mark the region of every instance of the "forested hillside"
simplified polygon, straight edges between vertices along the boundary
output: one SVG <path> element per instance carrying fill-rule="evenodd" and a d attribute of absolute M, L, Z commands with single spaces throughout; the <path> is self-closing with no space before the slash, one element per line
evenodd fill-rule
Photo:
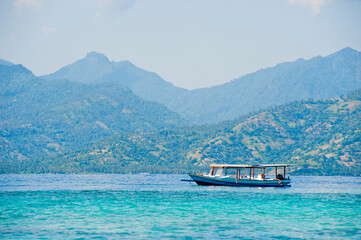
<path fill-rule="evenodd" d="M 346 48 L 325 57 L 318 56 L 308 60 L 300 59 L 296 61 L 284 63 L 248 74 L 225 84 L 208 88 L 189 90 L 177 87 L 166 81 L 156 74 L 139 68 L 127 61 L 111 62 L 102 54 L 91 52 L 85 58 L 68 65 L 54 73 L 43 77 L 49 80 L 67 79 L 84 83 L 91 84 L 102 82 L 117 82 L 129 88 L 137 95 L 145 99 L 163 104 L 189 121 L 197 124 L 214 123 L 224 120 L 231 120 L 239 116 L 270 106 L 279 105 L 297 100 L 314 99 L 324 99 L 344 95 L 349 91 L 361 88 L 361 53 L 350 48 Z"/>
<path fill-rule="evenodd" d="M 315 100 L 299 101 L 262 110 L 237 119 L 213 125 L 177 128 L 148 133 L 134 134 L 121 134 L 77 151 L 63 154 L 53 158 L 39 159 L 35 161 L 15 162 L 1 166 L 1 172 L 25 172 L 44 173 L 48 172 L 67 173 L 101 172 L 124 173 L 137 173 L 141 172 L 160 173 L 182 173 L 201 170 L 210 163 L 241 163 L 245 164 L 268 163 L 290 163 L 294 164 L 291 168 L 292 174 L 338 175 L 346 175 L 361 176 L 361 90 L 349 92 L 348 97 L 324 100 Z"/>
<path fill-rule="evenodd" d="M 172 173 L 198 170 L 211 163 L 270 163 L 285 162 L 294 164 L 291 170 L 294 174 L 360 175 L 360 109 L 361 105 L 360 88 L 361 53 L 347 48 L 329 56 L 285 63 L 247 75 L 235 81 L 215 87 L 190 91 L 175 87 L 155 74 L 138 68 L 129 62 L 110 62 L 104 55 L 93 53 L 49 76 L 38 78 L 23 66 L 0 60 L 0 172 L 29 172 L 33 173 L 52 172 L 66 173 L 95 172 L 106 172 L 127 173 L 133 172 Z M 212 122 L 224 119 L 238 118 L 210 125 L 192 126 L 185 120 L 162 104 L 145 100 L 141 97 L 164 103 L 192 121 L 197 123 Z M 240 113 L 250 113 L 240 117 Z M 328 96 L 337 97 L 325 100 Z M 291 102 L 300 99 L 310 99 Z"/>
<path fill-rule="evenodd" d="M 135 95 L 128 89 L 116 82 L 87 85 L 64 80 L 48 82 L 38 78 L 21 65 L 11 66 L 0 65 L 0 161 L 7 162 L 29 159 L 39 158 L 62 152 L 81 148 L 92 142 L 124 132 L 128 133 L 154 131 L 160 129 L 178 127 L 187 123 L 179 115 L 169 110 L 164 106 L 157 103 L 146 101 Z"/>

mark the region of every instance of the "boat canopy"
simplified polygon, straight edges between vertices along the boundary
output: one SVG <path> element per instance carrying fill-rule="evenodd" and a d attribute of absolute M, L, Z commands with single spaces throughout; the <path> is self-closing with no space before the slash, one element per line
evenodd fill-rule
<path fill-rule="evenodd" d="M 215 168 L 256 168 L 273 167 L 285 167 L 292 166 L 292 164 L 272 164 L 258 165 L 260 164 L 254 165 L 249 165 L 231 164 L 211 164 L 210 167 Z"/>

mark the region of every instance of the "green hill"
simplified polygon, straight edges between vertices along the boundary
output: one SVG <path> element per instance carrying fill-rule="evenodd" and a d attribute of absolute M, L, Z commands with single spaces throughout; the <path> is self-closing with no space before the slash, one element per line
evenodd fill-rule
<path fill-rule="evenodd" d="M 38 78 L 21 65 L 11 66 L 0 65 L 0 160 L 4 162 L 37 158 L 48 156 L 66 151 L 78 149 L 98 140 L 124 132 L 128 133 L 154 131 L 160 129 L 178 127 L 187 123 L 179 115 L 169 110 L 164 106 L 157 103 L 146 101 L 135 95 L 128 89 L 115 82 L 90 85 L 72 82 L 65 80 L 48 82 Z"/>
<path fill-rule="evenodd" d="M 137 173 L 141 172 L 160 173 L 182 173 L 201 170 L 210 163 L 242 163 L 246 164 L 269 163 L 292 163 L 291 174 L 338 175 L 346 175 L 361 176 L 361 90 L 349 92 L 349 97 L 324 100 L 315 100 L 299 101 L 259 111 L 240 118 L 215 125 L 211 125 L 179 128 L 139 134 L 121 134 L 79 150 L 60 155 L 56 157 L 1 166 L 2 172 L 28 172 L 43 173 L 47 172 L 68 173 L 102 172 L 121 173 Z"/>

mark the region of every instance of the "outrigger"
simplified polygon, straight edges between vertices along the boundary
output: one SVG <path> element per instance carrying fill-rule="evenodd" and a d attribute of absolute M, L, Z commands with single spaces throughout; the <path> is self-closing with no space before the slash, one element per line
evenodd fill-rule
<path fill-rule="evenodd" d="M 212 168 L 208 174 L 193 174 L 189 173 L 188 175 L 199 185 L 211 185 L 234 186 L 248 186 L 271 187 L 279 187 L 290 186 L 291 181 L 289 176 L 286 178 L 286 168 L 292 164 L 277 164 L 255 165 L 246 165 L 224 164 L 213 164 L 209 166 Z M 268 171 L 266 176 L 266 169 L 273 168 L 272 176 L 268 174 L 271 172 Z M 255 175 L 255 171 L 256 169 L 259 173 L 260 169 L 263 173 Z M 243 175 L 244 172 L 248 172 Z"/>

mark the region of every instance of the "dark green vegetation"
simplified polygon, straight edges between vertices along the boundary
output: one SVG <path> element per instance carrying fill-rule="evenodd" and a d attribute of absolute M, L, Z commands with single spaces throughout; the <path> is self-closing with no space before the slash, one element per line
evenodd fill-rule
<path fill-rule="evenodd" d="M 137 173 L 141 172 L 160 173 L 184 173 L 188 171 L 204 170 L 204 166 L 211 163 L 245 163 L 249 164 L 266 163 L 291 163 L 295 165 L 291 168 L 292 174 L 337 175 L 361 176 L 361 90 L 351 92 L 347 98 L 341 98 L 325 100 L 311 100 L 294 102 L 260 111 L 242 117 L 232 121 L 228 121 L 215 125 L 188 127 L 164 130 L 148 133 L 118 135 L 79 150 L 53 157 L 34 161 L 12 162 L 12 165 L 1 166 L 2 172 L 23 172 L 44 173 L 48 172 L 65 173 L 101 172 L 122 173 Z"/>
<path fill-rule="evenodd" d="M 154 73 L 143 70 L 126 61 L 120 62 L 110 62 L 104 55 L 96 53 L 89 53 L 85 58 L 67 66 L 52 74 L 42 77 L 50 80 L 65 79 L 91 84 L 102 82 L 118 82 L 132 90 L 135 94 L 145 99 L 161 103 L 191 122 L 200 124 L 209 123 L 216 123 L 223 120 L 229 120 L 259 109 L 282 104 L 297 100 L 308 99 L 320 99 L 336 97 L 344 95 L 349 91 L 357 89 L 361 86 L 361 53 L 350 48 L 346 48 L 325 57 L 316 57 L 309 60 L 300 59 L 293 62 L 284 63 L 246 75 L 228 83 L 209 88 L 196 89 L 191 91 L 174 86 Z"/>
<path fill-rule="evenodd" d="M 0 65 L 0 160 L 7 164 L 11 162 L 44 157 L 57 153 L 81 148 L 92 142 L 124 132 L 130 133 L 152 131 L 160 129 L 177 127 L 187 123 L 175 113 L 170 111 L 161 104 L 146 101 L 135 95 L 128 89 L 117 83 L 102 83 L 91 85 L 87 85 L 66 80 L 49 82 L 39 79 L 21 65 L 11 66 Z"/>

